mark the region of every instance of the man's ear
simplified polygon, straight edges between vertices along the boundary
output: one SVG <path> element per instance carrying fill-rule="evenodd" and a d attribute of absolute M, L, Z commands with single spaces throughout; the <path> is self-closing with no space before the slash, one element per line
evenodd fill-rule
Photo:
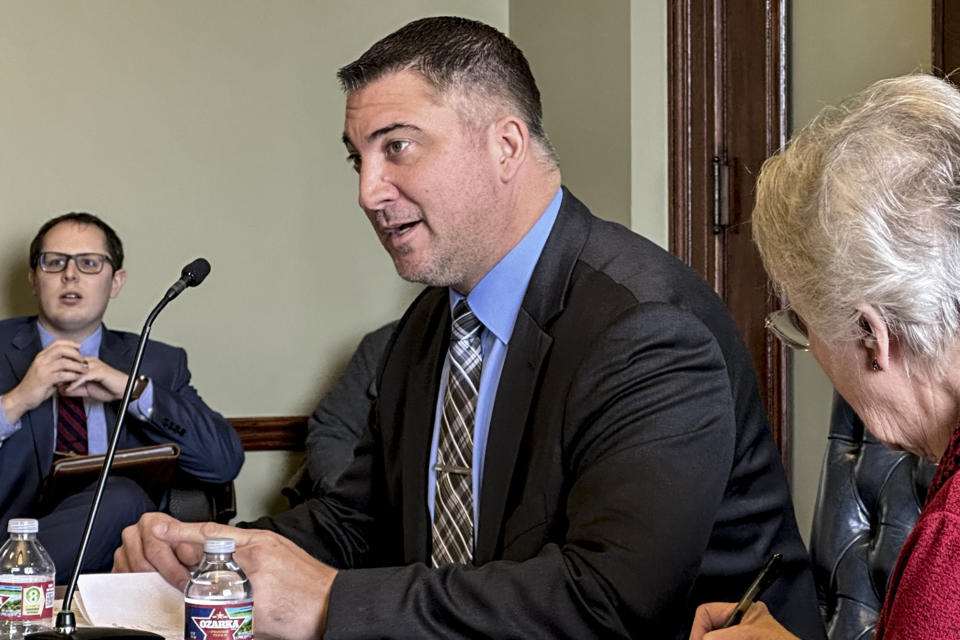
<path fill-rule="evenodd" d="M 30 269 L 27 274 L 27 278 L 33 295 L 37 298 L 36 279 L 36 274 L 34 269 Z"/>
<path fill-rule="evenodd" d="M 115 271 L 112 277 L 110 296 L 111 299 L 116 297 L 118 295 L 124 284 L 126 279 L 126 273 L 124 269 L 120 269 Z"/>
<path fill-rule="evenodd" d="M 861 327 L 865 334 L 861 339 L 861 345 L 868 352 L 869 358 L 868 364 L 875 369 L 873 362 L 877 363 L 879 370 L 887 370 L 891 364 L 891 358 L 896 358 L 895 348 L 886 323 L 878 310 L 872 305 L 864 303 L 857 306 L 857 310 L 861 315 Z"/>
<path fill-rule="evenodd" d="M 505 183 L 513 179 L 523 164 L 529 151 L 529 131 L 523 120 L 513 115 L 507 115 L 497 120 L 493 125 L 494 151 L 498 165 L 500 180 Z"/>

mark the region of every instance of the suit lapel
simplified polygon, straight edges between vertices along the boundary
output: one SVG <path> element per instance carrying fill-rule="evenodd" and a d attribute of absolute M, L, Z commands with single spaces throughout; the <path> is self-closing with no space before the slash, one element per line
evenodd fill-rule
<path fill-rule="evenodd" d="M 126 373 L 132 363 L 134 352 L 134 346 L 120 338 L 116 333 L 109 330 L 104 325 L 101 339 L 101 343 L 99 351 L 99 358 L 104 362 L 117 369 Z"/>
<path fill-rule="evenodd" d="M 430 305 L 432 312 L 424 321 L 411 321 L 421 326 L 405 333 L 413 336 L 414 343 L 405 345 L 399 356 L 402 361 L 404 353 L 417 353 L 404 368 L 409 371 L 407 379 L 409 387 L 404 399 L 403 433 L 398 435 L 402 453 L 399 459 L 403 466 L 401 470 L 403 500 L 412 507 L 403 509 L 404 553 L 407 562 L 428 562 L 432 527 L 427 506 L 427 476 L 435 415 L 435 409 L 441 374 L 449 336 L 450 315 L 445 288 L 438 296 L 441 302 Z M 404 351 L 415 346 L 419 347 L 419 351 Z"/>
<path fill-rule="evenodd" d="M 552 340 L 522 308 L 518 315 L 501 375 L 492 415 L 485 455 L 475 559 L 476 564 L 484 564 L 492 559 L 502 526 L 505 506 L 513 471 L 524 432 L 530 407 L 543 364 Z"/>
<path fill-rule="evenodd" d="M 48 399 L 21 417 L 21 428 L 29 431 L 33 440 L 34 454 L 41 478 L 46 476 L 51 464 L 54 445 L 54 434 L 53 403 L 52 399 Z M 36 318 L 34 317 L 24 324 L 10 342 L 14 348 L 7 351 L 6 358 L 16 381 L 14 387 L 21 382 L 33 360 L 41 349 L 40 337 L 36 327 Z"/>
<path fill-rule="evenodd" d="M 14 336 L 11 342 L 14 348 L 7 351 L 5 356 L 18 384 L 22 380 L 34 358 L 41 349 L 39 334 L 36 328 L 35 319 L 23 325 Z"/>
<path fill-rule="evenodd" d="M 122 372 L 127 373 L 133 359 L 134 349 L 127 343 L 118 337 L 115 333 L 110 331 L 104 325 L 102 333 L 101 342 L 98 356 L 101 361 Z M 107 432 L 107 442 L 109 443 L 112 437 L 119 407 L 119 401 L 104 403 L 104 416 Z"/>
<path fill-rule="evenodd" d="M 563 309 L 571 275 L 589 234 L 590 213 L 564 187 L 562 204 L 556 221 L 532 275 L 511 337 L 494 404 L 485 455 L 476 550 L 476 564 L 483 564 L 493 558 L 504 521 L 506 503 L 520 447 L 529 422 L 528 416 L 552 342 L 548 325 Z"/>

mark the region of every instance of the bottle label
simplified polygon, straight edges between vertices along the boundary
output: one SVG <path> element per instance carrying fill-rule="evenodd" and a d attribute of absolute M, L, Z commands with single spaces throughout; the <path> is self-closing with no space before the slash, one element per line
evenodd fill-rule
<path fill-rule="evenodd" d="M 47 619 L 52 618 L 54 598 L 54 581 L 48 580 L 26 583 L 20 583 L 0 581 L 0 620 L 7 621 L 23 621 Z"/>
<path fill-rule="evenodd" d="M 185 605 L 185 640 L 250 640 L 254 637 L 253 616 L 253 601 L 222 604 L 209 604 L 196 603 L 187 601 Z"/>

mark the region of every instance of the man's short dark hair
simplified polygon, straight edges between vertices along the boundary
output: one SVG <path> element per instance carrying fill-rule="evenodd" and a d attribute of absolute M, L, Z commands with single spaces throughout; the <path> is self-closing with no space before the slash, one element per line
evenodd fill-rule
<path fill-rule="evenodd" d="M 46 234 L 55 226 L 63 222 L 71 222 L 77 224 L 93 225 L 102 230 L 105 236 L 107 252 L 110 258 L 114 271 L 121 269 L 124 256 L 122 243 L 115 231 L 105 222 L 93 214 L 82 212 L 70 212 L 49 220 L 43 224 L 30 244 L 29 255 L 30 267 L 33 271 L 38 265 L 43 242 Z"/>
<path fill-rule="evenodd" d="M 430 17 L 413 21 L 374 44 L 357 60 L 341 68 L 337 75 L 343 90 L 349 93 L 359 91 L 372 82 L 388 74 L 405 70 L 416 71 L 441 95 L 450 90 L 478 91 L 499 99 L 519 111 L 532 136 L 555 162 L 555 153 L 543 129 L 540 94 L 528 63 L 521 50 L 504 34 L 484 23 L 459 17 Z"/>

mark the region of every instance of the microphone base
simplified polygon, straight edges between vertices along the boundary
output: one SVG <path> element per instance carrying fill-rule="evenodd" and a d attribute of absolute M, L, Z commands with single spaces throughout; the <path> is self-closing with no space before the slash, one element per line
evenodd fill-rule
<path fill-rule="evenodd" d="M 163 636 L 151 632 L 114 627 L 78 627 L 71 631 L 47 630 L 30 633 L 25 636 L 25 640 L 95 640 L 103 638 L 108 638 L 114 640 L 163 640 Z"/>

